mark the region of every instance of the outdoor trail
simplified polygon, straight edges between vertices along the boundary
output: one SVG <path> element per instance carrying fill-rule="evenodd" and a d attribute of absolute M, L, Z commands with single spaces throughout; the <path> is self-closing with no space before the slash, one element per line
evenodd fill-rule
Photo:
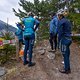
<path fill-rule="evenodd" d="M 43 40 L 45 41 L 41 41 L 34 49 L 33 57 L 33 61 L 37 62 L 36 63 L 36 65 L 32 67 L 24 66 L 23 65 L 20 61 L 18 64 L 15 60 L 15 65 L 10 65 L 9 67 L 9 63 L 7 66 L 6 64 L 6 67 L 8 71 L 6 75 L 5 76 L 5 80 L 80 80 L 80 64 L 79 66 L 80 62 L 80 50 L 79 46 L 75 43 L 72 43 L 71 48 L 70 46 L 71 52 L 71 59 L 70 57 L 71 61 L 71 74 L 65 75 L 67 74 L 63 74 L 58 71 L 59 68 L 62 67 L 61 61 L 62 63 L 62 58 L 61 54 L 59 50 L 57 50 L 57 52 L 51 54 L 55 54 L 55 57 L 52 59 L 51 59 L 47 56 L 51 53 L 47 51 L 51 48 L 50 47 L 48 40 Z M 44 52 L 44 54 L 41 53 Z"/>

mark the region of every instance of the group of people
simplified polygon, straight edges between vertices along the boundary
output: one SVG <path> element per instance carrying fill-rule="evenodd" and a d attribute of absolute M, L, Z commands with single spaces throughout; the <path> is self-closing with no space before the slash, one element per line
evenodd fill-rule
<path fill-rule="evenodd" d="M 72 42 L 71 37 L 71 24 L 69 20 L 67 19 L 66 18 L 63 13 L 58 13 L 56 16 L 56 13 L 53 13 L 52 16 L 49 27 L 50 36 L 49 40 L 51 47 L 51 51 L 56 51 L 58 46 L 58 49 L 60 49 L 62 53 L 64 61 L 64 68 L 60 70 L 58 70 L 62 73 L 67 73 L 65 74 L 71 73 L 70 64 L 70 48 L 69 48 Z M 23 65 L 29 64 L 27 65 L 30 67 L 35 65 L 34 61 L 33 63 L 32 61 L 32 57 L 33 49 L 35 38 L 35 32 L 37 28 L 38 28 L 40 23 L 38 19 L 35 19 L 33 13 L 31 12 L 29 12 L 28 17 L 26 17 L 22 19 L 22 23 L 17 23 L 18 30 L 17 31 L 15 34 L 16 34 L 17 37 L 18 35 L 19 42 L 21 46 L 21 43 L 25 45 L 24 54 L 24 58 Z M 27 53 L 29 56 L 29 61 L 27 58 Z M 35 29 L 34 27 L 35 25 Z"/>
<path fill-rule="evenodd" d="M 61 73 L 67 73 L 65 74 L 71 73 L 70 64 L 70 48 L 69 48 L 72 42 L 71 35 L 71 25 L 70 21 L 66 18 L 64 13 L 62 12 L 60 12 L 56 14 L 54 13 L 52 16 L 52 18 L 50 22 L 50 26 L 49 29 L 50 33 L 50 37 L 49 41 L 51 46 L 51 51 L 56 51 L 57 47 L 59 48 L 57 49 L 60 49 L 62 53 L 64 61 L 64 68 L 59 70 Z"/>

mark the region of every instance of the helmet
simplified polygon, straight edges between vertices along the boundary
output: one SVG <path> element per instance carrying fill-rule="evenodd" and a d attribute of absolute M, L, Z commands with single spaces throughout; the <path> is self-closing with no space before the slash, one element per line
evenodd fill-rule
<path fill-rule="evenodd" d="M 29 11 L 28 16 L 32 16 L 33 18 L 34 14 L 35 13 L 30 12 Z"/>
<path fill-rule="evenodd" d="M 60 15 L 62 15 L 64 11 L 63 9 L 59 9 L 57 12 L 58 15 L 62 14 Z"/>
<path fill-rule="evenodd" d="M 35 19 L 39 18 L 37 17 L 39 16 L 34 16 Z"/>

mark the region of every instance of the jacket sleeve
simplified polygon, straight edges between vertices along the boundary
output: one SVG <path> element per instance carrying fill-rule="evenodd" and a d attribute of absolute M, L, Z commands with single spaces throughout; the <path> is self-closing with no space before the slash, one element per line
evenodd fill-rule
<path fill-rule="evenodd" d="M 56 33 L 58 33 L 58 19 L 56 17 L 54 20 L 54 24 L 56 27 Z"/>
<path fill-rule="evenodd" d="M 19 36 L 22 32 L 22 30 L 17 30 L 15 33 L 16 36 Z"/>
<path fill-rule="evenodd" d="M 36 30 L 39 26 L 40 22 L 36 19 L 35 20 L 35 26 L 36 24 L 34 31 L 36 31 Z"/>

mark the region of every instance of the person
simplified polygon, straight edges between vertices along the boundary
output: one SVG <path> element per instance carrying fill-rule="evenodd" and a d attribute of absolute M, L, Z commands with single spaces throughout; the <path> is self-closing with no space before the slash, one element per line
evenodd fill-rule
<path fill-rule="evenodd" d="M 18 28 L 16 32 L 15 33 L 15 34 L 17 37 L 19 41 L 19 50 L 20 50 L 23 43 L 23 30 L 24 26 L 20 23 L 17 23 L 16 25 Z"/>
<path fill-rule="evenodd" d="M 37 43 L 37 37 L 38 27 L 35 32 L 35 43 Z M 38 20 L 38 16 L 34 16 L 34 18 Z M 34 25 L 34 29 L 36 26 L 37 25 Z M 39 19 L 39 21 L 40 21 L 40 20 Z"/>
<path fill-rule="evenodd" d="M 34 14 L 31 12 L 30 11 L 27 18 L 23 18 L 22 21 L 24 25 L 25 26 L 23 36 L 24 34 L 24 42 L 25 46 L 24 53 L 24 64 L 23 62 L 24 65 L 28 64 L 29 67 L 36 65 L 34 64 L 36 63 L 32 62 L 32 57 L 33 49 L 35 38 L 35 32 L 38 27 L 40 22 L 36 19 L 32 18 L 34 17 Z M 28 61 L 26 56 L 27 56 L 28 53 L 29 55 L 29 61 Z M 36 25 L 35 29 L 34 26 L 34 25 Z"/>
<path fill-rule="evenodd" d="M 71 73 L 70 64 L 70 48 L 69 48 L 72 42 L 71 35 L 71 24 L 69 20 L 64 17 L 63 13 L 59 13 L 58 16 L 59 20 L 58 33 L 59 40 L 61 44 L 61 50 L 64 60 L 64 69 L 58 70 L 62 73 L 67 73 L 65 74 Z"/>
<path fill-rule="evenodd" d="M 51 51 L 56 51 L 57 45 L 57 31 L 58 19 L 55 12 L 54 14 L 53 12 L 52 20 L 50 22 L 49 33 L 50 31 L 50 39 L 49 40 L 51 48 Z M 54 42 L 54 48 L 53 45 L 53 40 Z"/>

